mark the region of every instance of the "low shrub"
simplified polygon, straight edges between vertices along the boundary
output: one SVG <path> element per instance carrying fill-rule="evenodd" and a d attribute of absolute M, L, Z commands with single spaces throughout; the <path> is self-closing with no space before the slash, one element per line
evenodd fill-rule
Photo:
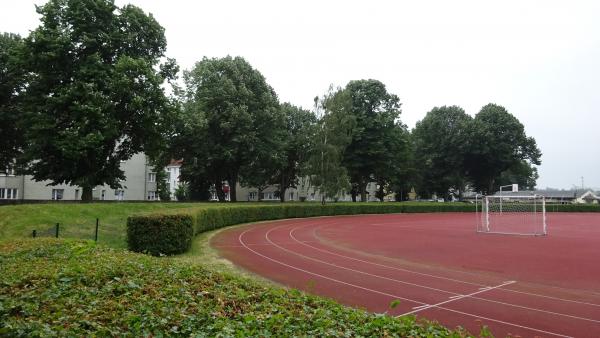
<path fill-rule="evenodd" d="M 137 252 L 146 252 L 156 256 L 162 254 L 167 255 L 183 253 L 190 248 L 192 239 L 194 235 L 194 223 L 193 216 L 188 214 L 160 214 L 156 215 L 136 216 L 129 217 L 127 221 L 127 243 L 129 250 Z"/>
<path fill-rule="evenodd" d="M 267 286 L 247 278 L 232 275 L 199 265 L 170 258 L 158 258 L 95 245 L 91 242 L 69 240 L 37 239 L 0 242 L 0 337 L 103 337 L 107 336 L 128 337 L 163 337 L 167 336 L 196 337 L 339 337 L 343 336 L 372 337 L 464 337 L 471 336 L 463 331 L 452 331 L 437 324 L 415 319 L 414 315 L 399 318 L 346 307 L 329 300 L 293 290 Z"/>

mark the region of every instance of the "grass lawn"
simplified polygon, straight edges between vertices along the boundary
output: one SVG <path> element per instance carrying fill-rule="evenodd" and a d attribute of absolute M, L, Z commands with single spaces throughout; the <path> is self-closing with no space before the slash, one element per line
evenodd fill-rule
<path fill-rule="evenodd" d="M 100 220 L 98 243 L 117 248 L 126 248 L 125 238 L 127 217 L 133 214 L 148 213 L 169 209 L 183 209 L 193 207 L 212 206 L 216 204 L 204 203 L 125 203 L 91 203 L 87 204 L 71 203 L 55 203 L 14 205 L 0 206 L 0 240 L 31 237 L 32 230 L 37 230 L 38 236 L 43 237 L 54 236 L 55 223 L 60 223 L 60 237 L 88 239 L 94 239 L 96 217 Z"/>

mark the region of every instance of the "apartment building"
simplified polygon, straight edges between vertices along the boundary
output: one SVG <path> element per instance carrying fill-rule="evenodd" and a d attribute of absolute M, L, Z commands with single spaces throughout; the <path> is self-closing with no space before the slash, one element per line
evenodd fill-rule
<path fill-rule="evenodd" d="M 113 189 L 106 185 L 95 187 L 93 191 L 93 200 L 139 201 L 144 200 L 158 200 L 158 195 L 156 187 L 156 173 L 150 165 L 146 156 L 142 153 L 138 153 L 128 160 L 121 163 L 121 169 L 124 171 L 126 179 L 121 183 L 122 188 L 118 189 Z M 14 170 L 10 169 L 4 173 L 0 173 L 0 200 L 80 200 L 82 191 L 80 187 L 62 184 L 52 186 L 50 181 L 34 181 L 30 175 L 15 175 Z"/>

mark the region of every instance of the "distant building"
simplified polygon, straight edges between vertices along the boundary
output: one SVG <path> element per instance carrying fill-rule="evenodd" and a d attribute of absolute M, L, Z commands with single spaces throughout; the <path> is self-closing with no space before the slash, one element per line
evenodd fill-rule
<path fill-rule="evenodd" d="M 505 191 L 501 192 L 496 192 L 494 196 L 519 196 L 540 195 L 545 197 L 547 203 L 554 203 L 569 204 L 573 203 L 586 204 L 596 204 L 600 203 L 600 194 L 596 193 L 591 190 L 523 190 L 518 192 L 509 192 Z"/>
<path fill-rule="evenodd" d="M 172 200 L 177 200 L 175 193 L 180 184 L 180 180 L 181 168 L 183 161 L 181 160 L 173 160 L 164 168 L 167 174 L 166 178 L 167 182 L 167 189 L 169 192 Z"/>
<path fill-rule="evenodd" d="M 129 160 L 121 162 L 121 169 L 124 171 L 126 179 L 121 182 L 122 188 L 117 189 L 113 189 L 106 185 L 98 186 L 93 189 L 93 200 L 137 201 L 148 200 L 159 200 L 156 185 L 156 173 L 150 165 L 146 156 L 141 153 L 137 153 Z M 0 202 L 10 200 L 80 200 L 82 192 L 81 187 L 63 184 L 57 185 L 49 185 L 51 181 L 36 181 L 29 175 L 16 175 L 13 169 L 7 169 L 4 173 L 0 173 Z"/>

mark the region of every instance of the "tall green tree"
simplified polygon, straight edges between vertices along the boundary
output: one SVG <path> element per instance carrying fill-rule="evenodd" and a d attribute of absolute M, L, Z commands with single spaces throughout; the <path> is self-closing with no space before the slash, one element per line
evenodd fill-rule
<path fill-rule="evenodd" d="M 193 163 L 213 182 L 220 200 L 223 200 L 222 182 L 227 181 L 230 187 L 231 201 L 236 201 L 236 185 L 239 181 L 242 168 L 258 162 L 274 147 L 278 139 L 279 131 L 283 125 L 283 116 L 278 108 L 277 96 L 260 72 L 252 67 L 247 61 L 240 57 L 228 57 L 222 58 L 205 58 L 196 64 L 193 69 L 185 74 L 186 90 L 186 105 L 188 120 L 201 121 L 203 126 L 196 122 L 197 126 L 195 134 L 190 134 L 183 146 L 184 167 Z"/>
<path fill-rule="evenodd" d="M 23 89 L 25 75 L 18 61 L 18 51 L 22 44 L 22 40 L 19 35 L 8 33 L 2 33 L 0 36 L 0 133 L 0 172 L 3 172 L 6 167 L 12 166 L 21 149 L 23 143 L 22 134 L 18 127 L 18 123 L 22 116 L 21 111 L 18 107 L 19 94 Z"/>
<path fill-rule="evenodd" d="M 376 172 L 381 170 L 383 164 L 389 164 L 390 153 L 398 150 L 392 149 L 393 143 L 388 141 L 395 136 L 394 128 L 405 128 L 397 121 L 401 112 L 400 108 L 401 104 L 398 96 L 388 93 L 384 84 L 379 81 L 371 80 L 350 81 L 344 89 L 350 97 L 351 105 L 349 112 L 354 118 L 355 123 L 351 136 L 351 143 L 345 148 L 343 163 L 348 171 L 353 188 L 351 192 L 354 202 L 359 193 L 362 201 L 366 201 L 366 187 L 369 182 L 376 179 L 384 181 L 390 180 L 387 174 L 375 177 Z"/>
<path fill-rule="evenodd" d="M 311 133 L 316 123 L 316 117 L 313 112 L 294 106 L 289 103 L 285 103 L 280 106 L 285 119 L 285 132 L 282 147 L 282 163 L 275 172 L 274 182 L 278 185 L 280 193 L 280 198 L 281 202 L 285 202 L 285 194 L 288 188 L 296 188 L 300 177 L 304 174 L 308 157 L 311 138 Z"/>
<path fill-rule="evenodd" d="M 463 191 L 467 181 L 467 171 L 465 166 L 466 156 L 471 142 L 479 142 L 470 138 L 470 131 L 472 119 L 460 106 L 443 106 L 435 107 L 420 121 L 415 126 L 412 139 L 414 143 L 415 159 L 419 181 L 418 189 L 421 194 L 428 196 L 435 193 L 439 196 L 447 196 L 449 189 Z"/>
<path fill-rule="evenodd" d="M 482 108 L 474 118 L 471 130 L 471 143 L 466 165 L 470 179 L 477 190 L 487 193 L 492 193 L 498 189 L 498 181 L 502 173 L 518 165 L 523 161 L 527 161 L 531 165 L 541 165 L 541 152 L 536 143 L 535 139 L 526 135 L 524 127 L 520 121 L 502 106 L 490 103 Z"/>
<path fill-rule="evenodd" d="M 125 178 L 120 166 L 121 162 L 142 151 L 152 156 L 164 145 L 164 138 L 171 124 L 170 103 L 161 86 L 166 82 L 175 78 L 177 67 L 172 59 L 163 62 L 166 46 L 164 30 L 154 18 L 135 6 L 129 5 L 119 8 L 110 0 L 51 0 L 36 10 L 41 16 L 41 25 L 26 38 L 20 56 L 24 70 L 30 74 L 23 97 L 25 149 L 20 159 L 26 171 L 36 180 L 49 180 L 54 184 L 66 183 L 82 187 L 82 200 L 92 200 L 92 188 L 105 183 L 116 189 Z"/>
<path fill-rule="evenodd" d="M 355 122 L 354 118 L 350 113 L 351 99 L 347 91 L 340 89 L 336 91 L 332 88 L 321 98 L 315 97 L 315 114 L 318 120 L 313 129 L 311 139 L 309 156 L 307 162 L 307 173 L 310 178 L 310 184 L 320 193 L 323 205 L 327 198 L 334 199 L 350 189 L 350 184 L 346 169 L 342 164 L 344 151 L 351 141 L 352 133 Z"/>

